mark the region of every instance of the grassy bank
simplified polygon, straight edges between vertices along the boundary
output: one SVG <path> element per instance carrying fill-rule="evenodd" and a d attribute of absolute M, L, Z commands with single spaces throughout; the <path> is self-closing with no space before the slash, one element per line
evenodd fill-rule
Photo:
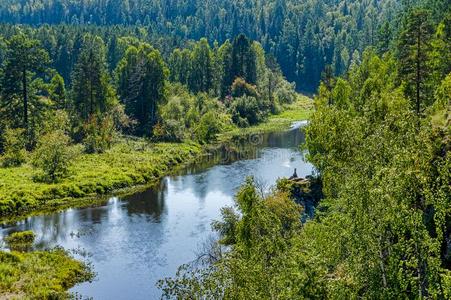
<path fill-rule="evenodd" d="M 257 125 L 246 128 L 237 128 L 224 133 L 220 134 L 218 138 L 219 141 L 227 141 L 236 136 L 258 133 L 278 131 L 283 130 L 287 128 L 295 121 L 303 120 L 307 120 L 309 116 L 313 110 L 313 103 L 312 99 L 307 97 L 308 96 L 299 95 L 297 101 L 289 105 L 285 106 L 283 111 L 278 114 L 269 116 L 266 121 Z"/>
<path fill-rule="evenodd" d="M 77 157 L 71 166 L 70 175 L 60 182 L 52 184 L 37 182 L 33 179 L 40 172 L 28 164 L 15 168 L 0 168 L 0 213 L 5 221 L 20 218 L 25 215 L 50 210 L 62 209 L 71 206 L 87 206 L 103 201 L 98 195 L 108 195 L 119 191 L 130 192 L 138 186 L 142 187 L 157 182 L 161 177 L 171 173 L 183 165 L 197 159 L 215 145 L 200 145 L 192 142 L 178 143 L 151 143 L 143 139 L 122 139 L 104 154 L 83 154 Z M 57 249 L 48 251 L 39 251 L 24 253 L 14 251 L 10 253 L 0 251 L 0 299 L 34 298 L 43 299 L 60 299 L 69 297 L 67 290 L 76 284 L 91 279 L 92 275 L 86 265 L 73 259 L 64 250 Z M 297 102 L 287 107 L 282 113 L 269 117 L 266 122 L 244 129 L 235 129 L 222 134 L 218 138 L 217 146 L 230 141 L 236 137 L 257 133 L 287 129 L 293 121 L 307 119 L 311 110 L 311 100 L 302 98 Z"/>
<path fill-rule="evenodd" d="M 81 154 L 74 160 L 69 172 L 69 176 L 57 183 L 45 183 L 33 180 L 40 172 L 28 164 L 14 168 L 0 168 L 0 216 L 4 219 L 19 215 L 24 215 L 37 210 L 62 208 L 81 204 L 88 205 L 94 202 L 96 196 L 110 194 L 115 191 L 141 185 L 148 185 L 156 182 L 163 176 L 169 174 L 182 165 L 193 161 L 201 156 L 210 145 L 204 146 L 191 142 L 177 143 L 151 143 L 143 139 L 123 139 L 106 152 L 101 154 Z M 229 141 L 234 137 L 248 134 L 281 130 L 285 129 L 294 121 L 306 119 L 311 111 L 311 100 L 301 96 L 299 100 L 285 108 L 283 112 L 277 115 L 270 116 L 267 121 L 255 126 L 243 129 L 234 129 L 218 136 L 218 143 Z"/>
<path fill-rule="evenodd" d="M 68 289 L 80 282 L 86 281 L 92 279 L 92 274 L 88 268 L 83 263 L 79 262 L 72 258 L 63 250 L 59 249 L 48 251 L 38 251 L 27 253 L 13 252 L 9 253 L 0 251 L 0 299 L 62 299 L 69 298 Z"/>
<path fill-rule="evenodd" d="M 202 149 L 199 145 L 191 143 L 150 143 L 142 139 L 137 140 L 123 140 L 114 145 L 110 150 L 101 154 L 83 154 L 77 157 L 70 168 L 70 175 L 57 183 L 49 183 L 37 182 L 33 179 L 40 172 L 28 164 L 15 168 L 0 168 L 0 213 L 4 216 L 12 214 L 23 214 L 44 207 L 50 208 L 66 204 L 72 200 L 106 194 L 119 189 L 155 182 L 164 175 L 169 173 L 177 166 L 184 162 L 190 161 L 201 153 Z"/>

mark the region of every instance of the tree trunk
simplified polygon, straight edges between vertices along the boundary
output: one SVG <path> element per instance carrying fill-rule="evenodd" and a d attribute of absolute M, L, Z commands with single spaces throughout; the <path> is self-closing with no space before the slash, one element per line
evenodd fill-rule
<path fill-rule="evenodd" d="M 418 116 L 420 113 L 420 85 L 421 81 L 420 74 L 420 40 L 421 42 L 420 38 L 421 32 L 420 33 L 421 28 L 418 28 L 417 31 L 417 48 L 416 67 L 416 111 Z"/>
<path fill-rule="evenodd" d="M 23 96 L 23 124 L 27 133 L 28 133 L 28 96 L 27 85 L 26 74 L 26 70 L 25 67 L 22 71 L 22 84 L 23 90 L 22 88 Z"/>

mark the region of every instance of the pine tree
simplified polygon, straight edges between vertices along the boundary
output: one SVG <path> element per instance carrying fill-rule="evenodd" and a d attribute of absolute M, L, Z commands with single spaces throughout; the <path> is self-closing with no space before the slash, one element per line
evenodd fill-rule
<path fill-rule="evenodd" d="M 404 29 L 401 33 L 398 47 L 399 65 L 399 74 L 401 79 L 405 82 L 406 86 L 405 93 L 414 103 L 416 113 L 420 114 L 422 105 L 425 101 L 430 100 L 431 97 L 428 85 L 429 85 L 430 73 L 429 60 L 431 49 L 431 41 L 433 32 L 433 28 L 429 20 L 429 15 L 428 11 L 421 9 L 415 9 L 408 13 Z"/>
<path fill-rule="evenodd" d="M 44 72 L 49 62 L 49 57 L 47 52 L 42 48 L 37 40 L 30 39 L 23 34 L 13 35 L 7 42 L 8 47 L 3 68 L 3 75 L 1 79 L 1 93 L 0 102 L 2 110 L 5 114 L 1 116 L 11 121 L 13 127 L 22 127 L 26 130 L 27 136 L 29 133 L 29 120 L 30 112 L 30 107 L 36 99 L 34 91 L 30 86 L 40 73 Z"/>
<path fill-rule="evenodd" d="M 58 74 L 56 74 L 51 80 L 49 87 L 49 96 L 51 100 L 55 103 L 57 109 L 67 109 L 66 96 L 66 92 L 64 80 L 62 76 Z"/>
<path fill-rule="evenodd" d="M 254 52 L 252 48 L 252 43 L 245 35 L 241 34 L 235 38 L 232 47 L 232 73 L 234 78 L 239 77 L 243 78 L 247 83 L 255 84 L 257 79 L 256 62 L 256 57 Z"/>
<path fill-rule="evenodd" d="M 74 107 L 80 118 L 84 121 L 88 120 L 89 116 L 95 114 L 104 112 L 114 104 L 115 99 L 113 90 L 109 83 L 109 77 L 107 71 L 105 45 L 103 41 L 100 37 L 86 34 L 83 39 L 82 48 L 76 65 L 72 74 L 72 95 Z"/>
<path fill-rule="evenodd" d="M 121 100 L 125 105 L 125 110 L 127 114 L 137 121 L 136 134 L 141 135 L 151 135 L 153 126 L 157 123 L 158 114 L 158 106 L 166 100 L 166 87 L 168 75 L 168 70 L 159 51 L 146 44 L 142 44 L 137 48 L 133 46 L 128 48 L 124 57 L 120 62 L 116 71 L 118 80 L 118 94 Z"/>

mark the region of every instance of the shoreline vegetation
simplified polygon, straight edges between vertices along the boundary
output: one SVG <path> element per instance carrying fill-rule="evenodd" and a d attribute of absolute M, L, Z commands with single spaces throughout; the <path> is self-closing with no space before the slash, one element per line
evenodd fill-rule
<path fill-rule="evenodd" d="M 190 141 L 185 141 L 178 143 L 152 142 L 143 138 L 130 138 L 122 137 L 118 139 L 111 149 L 103 153 L 89 154 L 82 154 L 75 159 L 69 171 L 69 176 L 56 183 L 36 182 L 32 179 L 39 172 L 27 163 L 20 167 L 8 168 L 0 168 L 0 221 L 5 222 L 23 218 L 27 216 L 46 211 L 55 211 L 72 207 L 83 207 L 103 203 L 110 195 L 126 195 L 158 183 L 161 178 L 171 174 L 216 148 L 231 142 L 237 138 L 254 134 L 282 130 L 288 128 L 292 122 L 307 119 L 312 109 L 313 103 L 311 99 L 300 94 L 298 98 L 294 103 L 285 106 L 284 110 L 278 114 L 269 116 L 263 123 L 245 128 L 234 128 L 218 135 L 216 141 L 203 145 Z"/>
<path fill-rule="evenodd" d="M 5 242 L 11 250 L 11 252 L 0 251 L 0 299 L 20 299 L 32 297 L 34 299 L 65 299 L 69 296 L 67 290 L 76 284 L 93 279 L 94 275 L 90 267 L 86 263 L 76 260 L 70 256 L 69 252 L 61 248 L 56 248 L 46 251 L 30 251 L 35 239 L 34 233 L 30 231 L 13 233 L 5 238 Z"/>
<path fill-rule="evenodd" d="M 17 191 L 21 191 L 28 202 L 34 204 L 18 214 L 0 217 L 1 222 L 6 222 L 25 218 L 30 215 L 73 207 L 82 207 L 103 203 L 109 196 L 129 194 L 156 184 L 163 177 L 172 173 L 216 148 L 231 142 L 236 138 L 261 133 L 288 129 L 293 122 L 307 119 L 311 112 L 313 103 L 308 97 L 299 95 L 298 100 L 287 106 L 280 114 L 270 116 L 262 123 L 246 128 L 231 130 L 218 136 L 216 142 L 203 145 L 192 142 L 170 143 L 154 143 L 140 139 L 131 140 L 121 139 L 107 152 L 100 154 L 85 154 L 76 160 L 71 169 L 71 175 L 60 182 L 51 184 L 33 182 L 33 169 L 27 165 L 17 168 L 0 168 L 0 194 L 2 198 L 17 195 Z M 68 251 L 58 248 L 41 251 L 23 252 L 7 242 L 11 252 L 0 251 L 0 298 L 11 299 L 33 296 L 39 298 L 70 298 L 68 290 L 78 283 L 93 280 L 94 274 L 87 262 L 76 260 Z M 13 233 L 4 240 L 19 240 L 21 246 L 22 236 L 34 236 L 33 232 Z M 34 243 L 27 237 L 27 243 Z M 30 244 L 26 249 L 32 249 Z M 49 197 L 60 197 L 55 199 Z"/>

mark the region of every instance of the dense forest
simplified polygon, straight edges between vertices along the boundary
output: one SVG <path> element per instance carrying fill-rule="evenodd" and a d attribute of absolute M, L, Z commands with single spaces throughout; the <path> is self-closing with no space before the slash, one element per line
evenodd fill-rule
<path fill-rule="evenodd" d="M 331 67 L 335 75 L 345 73 L 353 62 L 359 59 L 359 55 L 368 45 L 376 46 L 382 53 L 388 47 L 397 33 L 403 1 L 386 0 L 380 1 L 367 0 L 363 1 L 332 1 L 328 0 L 314 1 L 291 1 L 281 0 L 259 1 L 239 1 L 235 0 L 217 1 L 125 1 L 121 0 L 95 1 L 48 0 L 32 1 L 27 0 L 15 1 L 1 0 L 0 5 L 0 22 L 38 25 L 49 24 L 53 25 L 62 24 L 93 27 L 94 26 L 108 26 L 105 42 L 109 44 L 110 40 L 116 31 L 127 30 L 147 39 L 154 45 L 161 45 L 159 50 L 166 53 L 170 48 L 179 47 L 188 41 L 206 38 L 212 44 L 216 41 L 220 44 L 242 33 L 251 39 L 258 41 L 268 53 L 277 60 L 289 81 L 294 81 L 300 91 L 314 92 L 319 84 L 322 70 L 327 66 Z M 426 5 L 432 9 L 437 19 L 442 18 L 447 4 L 442 1 L 428 0 Z M 406 1 L 405 5 L 410 5 L 416 1 Z"/>
<path fill-rule="evenodd" d="M 426 6 L 414 5 L 403 11 L 396 37 L 384 53 L 374 47 L 368 47 L 342 77 L 334 77 L 326 72 L 315 100 L 315 110 L 306 129 L 306 148 L 309 152 L 308 159 L 317 167 L 323 195 L 313 220 L 300 225 L 299 220 L 303 208 L 291 200 L 299 196 L 299 187 L 291 181 L 282 178 L 270 194 L 262 194 L 260 185 L 250 177 L 237 194 L 235 207 L 227 207 L 222 210 L 222 219 L 212 223 L 219 236 L 219 240 L 205 245 L 197 261 L 181 266 L 176 277 L 159 281 L 166 297 L 220 299 L 447 299 L 451 296 L 451 228 L 450 157 L 451 45 L 449 3 L 446 11 L 439 16 Z"/>
<path fill-rule="evenodd" d="M 74 143 L 82 143 L 85 153 L 101 153 L 111 148 L 118 135 L 143 137 L 158 141 L 178 142 L 191 139 L 202 144 L 214 141 L 218 133 L 233 128 L 258 124 L 270 114 L 279 112 L 282 106 L 296 101 L 295 85 L 287 82 L 276 63 L 267 59 L 260 44 L 252 41 L 242 34 L 231 40 L 211 47 L 205 38 L 191 43 L 189 47 L 181 49 L 177 48 L 165 60 L 159 51 L 151 45 L 133 36 L 122 36 L 112 40 L 107 46 L 101 36 L 75 27 L 42 27 L 38 29 L 15 27 L 8 27 L 2 40 L 0 88 L 0 127 L 1 131 L 0 148 L 3 153 L 3 166 L 16 167 L 26 162 L 27 152 L 33 152 L 33 166 L 44 171 L 41 178 L 34 181 L 56 182 L 65 176 L 72 156 L 69 146 Z M 0 211 L 4 213 L 24 207 L 17 207 L 22 202 L 3 198 Z"/>
<path fill-rule="evenodd" d="M 107 177 L 107 187 L 85 184 L 86 192 L 75 185 L 56 185 L 68 178 L 73 160 L 83 152 L 83 160 L 101 160 L 99 155 L 107 153 L 105 160 L 119 161 L 118 173 L 128 165 L 143 164 L 143 174 L 127 170 L 121 181 L 144 183 L 171 168 L 182 155 L 175 159 L 164 155 L 183 143 L 185 155 L 217 140 L 218 134 L 259 124 L 298 100 L 300 91 L 314 95 L 314 110 L 305 129 L 307 158 L 317 172 L 307 180 L 321 186 L 314 217 L 301 223 L 303 208 L 299 203 L 299 187 L 292 181 L 281 178 L 267 194 L 253 178 L 249 178 L 237 193 L 234 206 L 221 209 L 222 219 L 212 222 L 218 238 L 204 245 L 202 255 L 193 263 L 181 266 L 176 276 L 158 282 L 164 297 L 182 299 L 451 299 L 451 195 L 450 190 L 451 6 L 448 0 L 397 1 L 393 0 L 257 0 L 189 1 L 101 0 L 82 1 L 64 0 L 0 0 L 0 149 L 2 169 L 19 178 L 17 169 L 29 171 L 27 184 L 47 184 L 44 196 L 19 191 L 0 200 L 0 216 L 34 209 L 40 202 L 103 193 L 128 186 Z M 150 153 L 166 158 L 164 171 L 154 170 L 155 158 L 142 158 Z M 124 149 L 118 157 L 108 152 L 118 143 Z M 19 274 L 8 257 L 10 273 Z M 312 186 L 301 187 L 302 193 L 312 193 Z M 58 252 L 40 258 L 46 262 Z"/>

